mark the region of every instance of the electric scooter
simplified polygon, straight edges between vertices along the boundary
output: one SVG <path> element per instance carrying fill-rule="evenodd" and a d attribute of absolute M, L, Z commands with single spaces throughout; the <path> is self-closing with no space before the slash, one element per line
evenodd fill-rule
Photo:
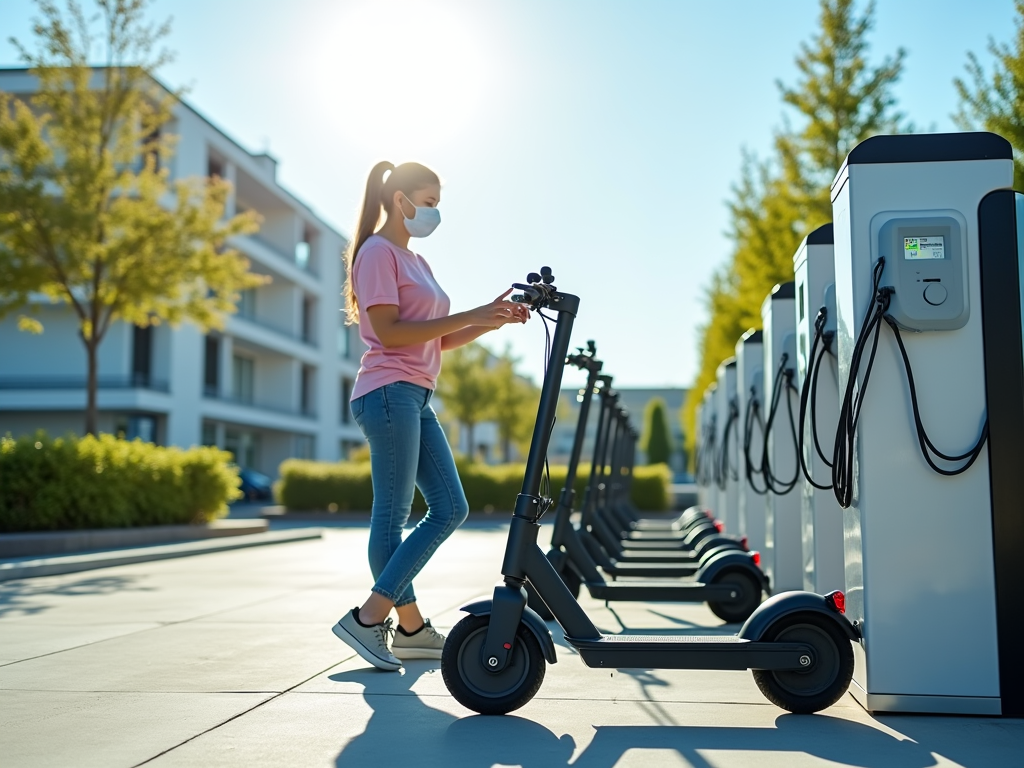
<path fill-rule="evenodd" d="M 579 297 L 556 290 L 550 268 L 542 268 L 540 275 L 531 272 L 516 298 L 535 312 L 555 311 L 555 331 L 548 360 L 523 483 L 514 507 L 501 571 L 504 580 L 495 587 L 492 597 L 462 606 L 467 615 L 451 630 L 443 649 L 441 670 L 447 688 L 462 705 L 481 714 L 505 714 L 523 706 L 540 690 L 548 663 L 556 663 L 554 643 L 547 625 L 527 604 L 526 584 L 531 583 L 587 666 L 601 668 L 751 669 L 762 693 L 776 705 L 796 713 L 813 713 L 834 704 L 848 690 L 854 667 L 852 644 L 859 636 L 857 628 L 844 617 L 845 598 L 839 590 L 822 596 L 806 592 L 780 593 L 759 606 L 735 636 L 603 635 L 593 624 L 538 545 L 539 521 L 553 502 L 539 495 L 548 445 L 555 418 L 564 361 L 568 351 L 572 327 L 580 302 Z"/>

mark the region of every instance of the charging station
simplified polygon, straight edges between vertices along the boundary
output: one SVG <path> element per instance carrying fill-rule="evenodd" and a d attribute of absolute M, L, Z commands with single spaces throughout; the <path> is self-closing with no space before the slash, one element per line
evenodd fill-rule
<path fill-rule="evenodd" d="M 831 488 L 831 462 L 839 413 L 838 374 L 834 339 L 836 322 L 833 228 L 830 222 L 809 233 L 794 255 L 798 387 L 804 395 L 801 402 L 803 432 L 801 436 L 803 469 L 798 487 L 800 494 L 804 589 L 822 594 L 835 590 L 845 590 L 843 530 L 843 513 Z"/>
<path fill-rule="evenodd" d="M 736 344 L 735 351 L 737 378 L 737 404 L 740 423 L 739 472 L 736 521 L 738 534 L 746 537 L 750 551 L 765 552 L 766 540 L 763 486 L 758 486 L 758 475 L 761 459 L 763 434 L 753 422 L 756 411 L 760 406 L 763 388 L 763 332 L 759 330 L 748 330 Z"/>
<path fill-rule="evenodd" d="M 764 498 L 766 536 L 765 569 L 775 592 L 803 589 L 802 546 L 800 496 L 795 491 L 800 471 L 795 437 L 789 416 L 795 419 L 798 408 L 797 398 L 794 394 L 795 382 L 796 352 L 794 283 L 788 282 L 775 287 L 762 305 L 764 393 L 763 408 L 765 416 L 764 477 L 769 489 Z"/>
<path fill-rule="evenodd" d="M 853 148 L 832 184 L 840 411 L 833 477 L 844 515 L 847 616 L 858 624 L 862 637 L 855 647 L 854 695 L 870 711 L 1024 715 L 1024 626 L 1019 598 L 1024 579 L 1024 453 L 1024 383 L 1022 377 L 1020 241 L 1021 196 L 1010 191 L 1014 170 L 1010 143 L 991 133 L 876 136 Z"/>
<path fill-rule="evenodd" d="M 716 373 L 717 380 L 718 412 L 717 450 L 718 470 L 719 506 L 714 509 L 715 517 L 725 526 L 724 531 L 733 532 L 737 526 L 738 487 L 739 473 L 739 453 L 738 446 L 740 437 L 737 395 L 736 358 L 729 358 L 718 366 Z"/>

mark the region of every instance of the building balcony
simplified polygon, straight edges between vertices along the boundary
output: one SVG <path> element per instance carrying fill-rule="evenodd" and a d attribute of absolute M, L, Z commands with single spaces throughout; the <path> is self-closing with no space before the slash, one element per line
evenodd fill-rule
<path fill-rule="evenodd" d="M 82 375 L 54 375 L 48 376 L 26 375 L 0 376 L 0 390 L 85 390 L 87 386 L 87 377 Z M 141 389 L 164 393 L 170 393 L 169 382 L 141 374 L 113 375 L 98 376 L 97 385 L 99 390 L 110 390 Z"/>
<path fill-rule="evenodd" d="M 287 416 L 314 420 L 318 417 L 315 409 L 311 407 L 292 407 L 246 398 L 239 397 L 232 394 L 219 393 L 212 387 L 206 386 L 203 393 L 204 398 L 217 401 L 235 406 Z"/>

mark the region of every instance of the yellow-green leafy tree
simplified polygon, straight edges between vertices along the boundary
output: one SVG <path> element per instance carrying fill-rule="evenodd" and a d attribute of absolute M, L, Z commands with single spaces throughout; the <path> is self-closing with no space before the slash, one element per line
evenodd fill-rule
<path fill-rule="evenodd" d="M 706 387 L 715 380 L 716 370 L 721 361 L 733 355 L 736 342 L 746 329 L 761 326 L 760 306 L 774 285 L 793 279 L 792 257 L 803 236 L 831 220 L 830 183 L 846 155 L 858 142 L 877 134 L 903 130 L 891 88 L 901 75 L 904 55 L 902 48 L 873 67 L 867 61 L 868 37 L 873 25 L 874 3 L 869 3 L 859 15 L 854 0 L 820 0 L 819 31 L 809 42 L 801 44 L 796 63 L 799 74 L 794 85 L 776 83 L 784 104 L 789 108 L 784 129 L 776 132 L 771 157 L 763 160 L 745 153 L 740 182 L 734 186 L 728 203 L 733 250 L 729 263 L 715 274 L 704 298 L 709 320 L 698 329 L 701 366 L 683 413 L 688 455 L 693 455 L 695 410 Z M 794 111 L 795 127 L 788 122 Z"/>
<path fill-rule="evenodd" d="M 232 235 L 256 231 L 259 221 L 251 214 L 224 219 L 229 186 L 220 179 L 170 179 L 168 167 L 174 143 L 168 129 L 179 94 L 166 91 L 152 76 L 171 56 L 159 46 L 169 30 L 168 24 L 153 25 L 144 18 L 149 0 L 94 0 L 99 13 L 91 17 L 73 0 L 63 10 L 47 0 L 38 0 L 40 15 L 33 23 L 34 48 L 12 40 L 38 86 L 28 98 L 0 92 L 0 315 L 31 305 L 33 293 L 70 306 L 76 315 L 87 362 L 86 433 L 97 432 L 97 351 L 112 324 L 121 321 L 143 326 L 189 319 L 204 328 L 221 326 L 224 314 L 233 311 L 239 292 L 266 280 L 249 272 L 247 260 L 225 244 Z M 41 323 L 27 314 L 18 319 L 23 330 L 42 332 Z M 90 67 L 90 53 L 104 48 L 105 66 Z"/>
<path fill-rule="evenodd" d="M 504 462 L 508 463 L 512 461 L 512 445 L 522 448 L 532 436 L 539 399 L 539 391 L 537 387 L 517 373 L 516 366 L 519 360 L 512 355 L 510 348 L 506 346 L 505 350 L 498 358 L 496 364 L 487 372 L 491 381 L 492 401 L 492 409 L 491 416 L 496 425 Z"/>
<path fill-rule="evenodd" d="M 1016 189 L 1024 189 L 1024 104 L 1024 0 L 1015 0 L 1016 20 L 1012 44 L 999 43 L 990 38 L 988 50 L 995 60 L 991 74 L 987 73 L 975 53 L 969 53 L 966 67 L 968 80 L 958 78 L 953 82 L 960 97 L 960 108 L 954 118 L 958 126 L 965 130 L 988 130 L 1001 135 L 1011 143 L 1014 153 L 1014 185 Z"/>
<path fill-rule="evenodd" d="M 470 459 L 476 460 L 475 427 L 490 418 L 493 413 L 492 375 L 489 370 L 490 354 L 486 348 L 476 342 L 444 352 L 442 367 L 436 386 L 436 394 L 443 406 L 443 418 L 466 430 Z"/>

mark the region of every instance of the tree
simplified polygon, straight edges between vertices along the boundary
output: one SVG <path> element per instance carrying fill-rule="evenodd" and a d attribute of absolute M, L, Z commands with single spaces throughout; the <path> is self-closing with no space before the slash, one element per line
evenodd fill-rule
<path fill-rule="evenodd" d="M 643 434 L 641 438 L 641 448 L 645 452 L 648 464 L 668 464 L 672 454 L 673 450 L 666 412 L 666 406 L 664 400 L 656 397 L 649 400 L 645 407 Z"/>
<path fill-rule="evenodd" d="M 1024 189 L 1024 93 L 1024 0 L 1015 0 L 1016 20 L 1012 46 L 1005 43 L 998 44 L 990 37 L 988 49 L 995 59 L 991 80 L 974 53 L 969 53 L 966 68 L 970 83 L 956 77 L 954 84 L 960 98 L 959 112 L 954 116 L 955 123 L 964 130 L 984 129 L 1001 135 L 1011 143 L 1014 153 L 1014 188 Z"/>
<path fill-rule="evenodd" d="M 776 82 L 784 104 L 796 112 L 798 127 L 792 129 L 787 120 L 775 136 L 772 156 L 764 161 L 745 152 L 739 184 L 735 185 L 728 205 L 730 217 L 729 235 L 735 245 L 728 266 L 715 274 L 705 297 L 709 321 L 698 329 L 701 366 L 682 414 L 688 454 L 693 455 L 695 412 L 705 388 L 714 380 L 719 363 L 731 355 L 742 332 L 761 325 L 760 306 L 774 285 L 793 279 L 792 256 L 804 236 L 831 219 L 830 183 L 849 151 L 858 143 L 878 133 L 910 130 L 894 107 L 892 88 L 901 75 L 904 55 L 902 48 L 874 68 L 867 64 L 868 35 L 873 25 L 874 3 L 868 3 L 862 16 L 856 16 L 854 0 L 820 0 L 819 33 L 801 46 L 796 61 L 799 75 L 794 86 Z"/>
<path fill-rule="evenodd" d="M 262 284 L 265 279 L 248 273 L 248 261 L 224 245 L 231 235 L 255 231 L 259 222 L 253 214 L 223 219 L 229 185 L 219 179 L 170 181 L 167 167 L 174 139 L 165 132 L 180 94 L 168 92 L 151 76 L 171 55 L 155 48 L 169 30 L 169 25 L 151 26 L 143 18 L 148 0 L 96 0 L 103 38 L 96 38 L 95 22 L 72 0 L 63 12 L 50 0 L 37 0 L 42 17 L 34 21 L 35 52 L 12 40 L 38 82 L 38 90 L 28 101 L 0 92 L 0 315 L 29 304 L 35 292 L 73 307 L 87 358 L 86 433 L 97 432 L 97 351 L 113 322 L 124 321 L 142 326 L 190 319 L 204 328 L 222 326 L 224 313 L 233 311 L 239 291 Z M 88 64 L 90 54 L 100 42 L 106 46 L 106 65 L 95 69 Z M 42 331 L 39 321 L 23 315 L 18 323 L 23 330 Z"/>
<path fill-rule="evenodd" d="M 492 378 L 488 369 L 489 352 L 480 344 L 472 343 L 444 353 L 442 369 L 438 379 L 436 393 L 444 406 L 444 412 L 466 429 L 467 433 L 470 457 L 475 458 L 475 426 L 489 418 L 493 412 Z"/>
<path fill-rule="evenodd" d="M 516 373 L 515 367 L 519 360 L 512 356 L 510 347 L 506 346 L 505 350 L 489 373 L 493 396 L 492 403 L 493 409 L 492 418 L 497 427 L 503 451 L 503 460 L 507 463 L 512 461 L 512 444 L 521 445 L 532 437 L 539 397 L 539 391 L 533 384 Z"/>

